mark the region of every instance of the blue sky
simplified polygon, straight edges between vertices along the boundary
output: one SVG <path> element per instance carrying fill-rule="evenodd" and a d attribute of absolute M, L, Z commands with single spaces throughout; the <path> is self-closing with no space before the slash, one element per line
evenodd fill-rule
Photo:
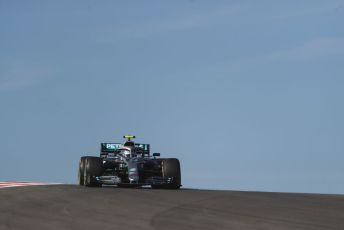
<path fill-rule="evenodd" d="M 343 105 L 344 93 L 344 1 L 85 1 L 0 1 L 0 180 L 26 180 L 76 183 L 78 160 L 81 155 L 98 155 L 100 142 L 120 141 L 123 134 L 136 134 L 138 142 L 151 143 L 153 151 L 168 157 L 177 157 L 182 161 L 183 187 L 218 189 L 327 193 L 344 193 L 344 109 Z"/>

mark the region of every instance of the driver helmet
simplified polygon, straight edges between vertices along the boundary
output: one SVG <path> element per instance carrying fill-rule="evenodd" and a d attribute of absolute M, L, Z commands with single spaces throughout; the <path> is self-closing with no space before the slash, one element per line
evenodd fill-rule
<path fill-rule="evenodd" d="M 131 153 L 131 149 L 126 147 L 124 147 L 121 149 L 121 153 L 124 157 L 129 158 Z"/>

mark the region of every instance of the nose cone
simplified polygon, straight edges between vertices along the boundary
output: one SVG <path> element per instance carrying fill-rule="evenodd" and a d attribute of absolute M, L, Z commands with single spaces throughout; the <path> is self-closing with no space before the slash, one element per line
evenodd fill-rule
<path fill-rule="evenodd" d="M 138 183 L 139 179 L 139 177 L 138 173 L 137 168 L 131 168 L 129 172 L 129 179 L 130 183 Z"/>

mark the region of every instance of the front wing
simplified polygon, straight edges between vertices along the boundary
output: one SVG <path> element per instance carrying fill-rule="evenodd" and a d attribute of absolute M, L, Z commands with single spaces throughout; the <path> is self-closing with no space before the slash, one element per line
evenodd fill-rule
<path fill-rule="evenodd" d="M 171 177 L 167 177 L 155 176 L 149 177 L 142 182 L 126 183 L 122 183 L 122 181 L 120 177 L 116 176 L 99 176 L 94 178 L 99 184 L 110 185 L 126 185 L 124 184 L 131 185 L 135 185 L 139 186 L 148 185 L 166 185 L 173 184 L 176 179 L 177 178 Z"/>

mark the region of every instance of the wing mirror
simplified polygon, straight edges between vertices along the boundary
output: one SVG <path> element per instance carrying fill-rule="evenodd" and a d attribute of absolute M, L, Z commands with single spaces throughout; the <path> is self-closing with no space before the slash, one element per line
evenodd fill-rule
<path fill-rule="evenodd" d="M 153 157 L 160 157 L 160 153 L 153 153 Z"/>

